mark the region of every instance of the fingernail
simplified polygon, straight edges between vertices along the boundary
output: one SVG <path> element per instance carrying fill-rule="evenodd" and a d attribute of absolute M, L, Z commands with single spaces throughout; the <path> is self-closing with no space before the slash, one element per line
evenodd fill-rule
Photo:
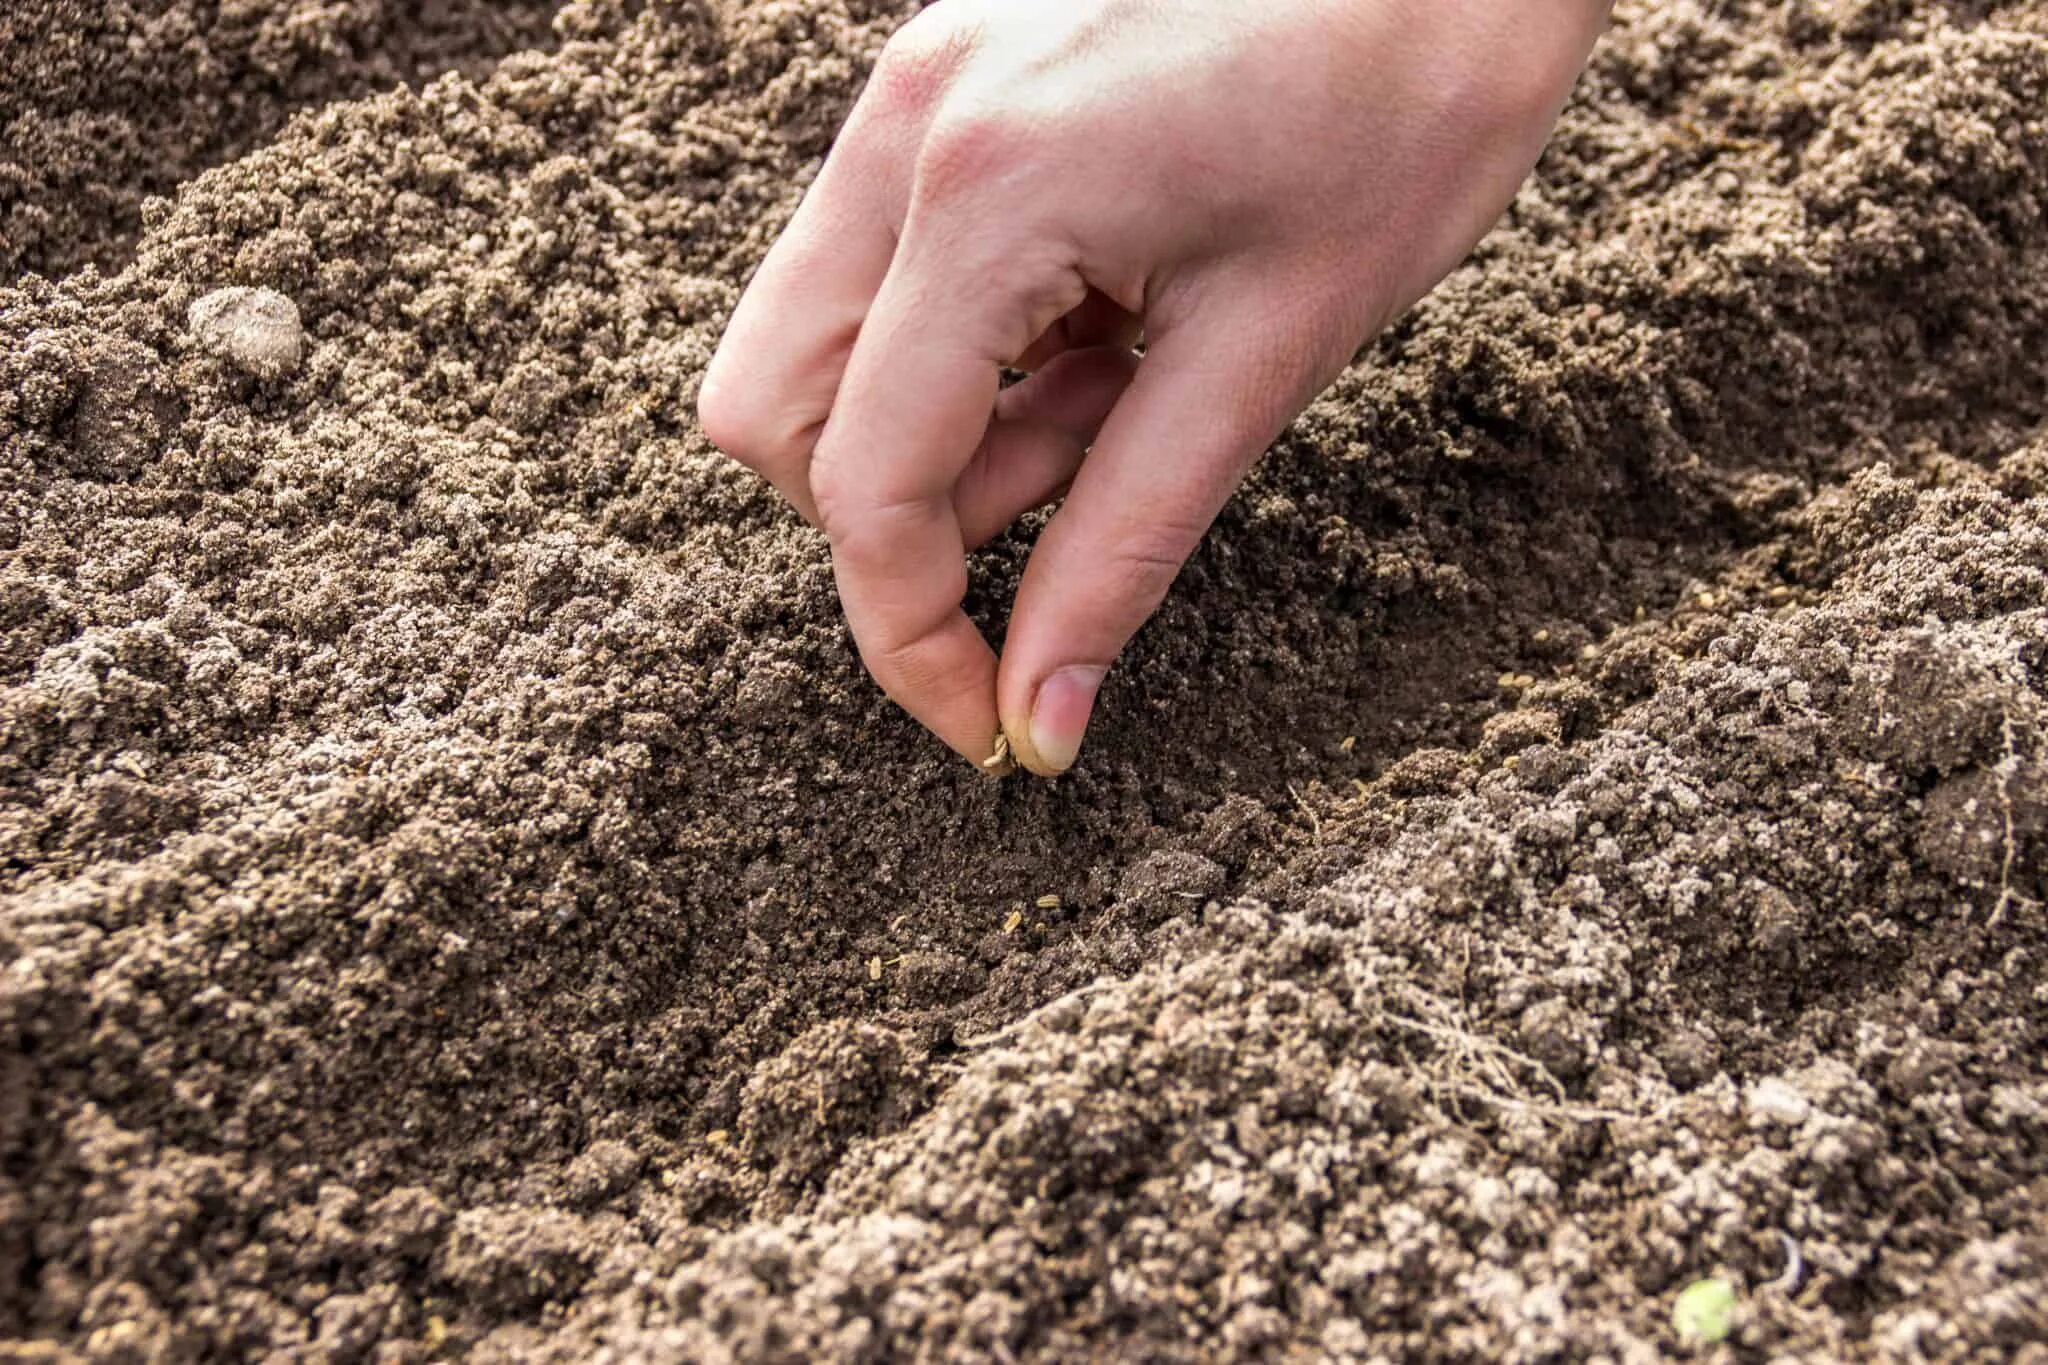
<path fill-rule="evenodd" d="M 1030 740 L 1041 763 L 1056 772 L 1067 770 L 1078 755 L 1098 689 L 1107 669 L 1100 667 L 1076 665 L 1057 670 L 1040 685 L 1030 719 Z"/>

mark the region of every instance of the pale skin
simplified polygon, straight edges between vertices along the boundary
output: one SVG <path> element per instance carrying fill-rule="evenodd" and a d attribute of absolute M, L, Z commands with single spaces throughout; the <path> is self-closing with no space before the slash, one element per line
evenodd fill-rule
<path fill-rule="evenodd" d="M 891 698 L 964 757 L 984 765 L 999 747 L 1035 774 L 1055 776 L 1076 761 L 1100 683 L 1256 458 L 1366 341 L 1470 253 L 1531 168 L 1608 12 L 1602 0 L 940 0 L 892 38 L 816 181 L 742 297 L 703 383 L 698 414 L 711 440 L 767 479 L 829 539 L 842 606 L 866 667 Z M 998 656 L 962 611 L 967 553 L 1034 508 L 1058 503 L 1029 558 Z M 1001 390 L 1003 366 L 1031 373 Z"/>

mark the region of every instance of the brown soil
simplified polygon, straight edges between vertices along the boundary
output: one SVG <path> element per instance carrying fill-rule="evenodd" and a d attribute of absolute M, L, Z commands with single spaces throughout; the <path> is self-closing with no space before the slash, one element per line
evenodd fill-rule
<path fill-rule="evenodd" d="M 1673 1348 L 1670 1298 L 1697 1276 L 1724 1274 L 1742 1297 L 1728 1356 L 2048 1355 L 2048 27 L 2034 7 L 1863 0 L 1624 4 L 1543 165 L 1477 257 L 1378 344 L 1275 446 L 1115 675 L 1079 771 L 1056 784 L 979 777 L 887 707 L 857 669 L 819 540 L 693 429 L 693 389 L 740 283 L 789 213 L 881 42 L 911 4 L 575 2 L 557 18 L 558 50 L 316 111 L 178 191 L 121 271 L 0 288 L 0 1336 L 91 1357 L 786 1359 L 1651 1356 Z M 259 380 L 187 325 L 192 302 L 228 284 L 284 294 L 308 333 L 297 371 Z M 978 558 L 973 605 L 998 622 L 1031 528 Z"/>
<path fill-rule="evenodd" d="M 197 173 L 272 137 L 293 111 L 421 80 L 452 69 L 481 75 L 501 53 L 546 43 L 557 0 L 10 0 L 0 19 L 0 279 L 31 271 L 53 275 L 91 264 L 104 269 L 126 262 L 151 196 L 168 195 Z"/>

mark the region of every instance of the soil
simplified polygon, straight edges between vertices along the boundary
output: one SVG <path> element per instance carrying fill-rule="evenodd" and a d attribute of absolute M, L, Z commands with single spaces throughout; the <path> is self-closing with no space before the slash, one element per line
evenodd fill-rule
<path fill-rule="evenodd" d="M 91 264 L 110 270 L 130 254 L 149 198 L 170 194 L 199 171 L 257 146 L 275 133 L 292 112 L 458 69 L 481 75 L 505 52 L 547 44 L 555 0 L 118 0 L 22 0 L 0 15 L 0 279 L 31 270 L 53 276 Z"/>
<path fill-rule="evenodd" d="M 0 287 L 0 1359 L 1650 1358 L 1679 1349 L 1671 1301 L 1724 1276 L 1738 1290 L 1725 1358 L 2048 1358 L 2048 24 L 2034 6 L 1900 0 L 1623 3 L 1539 171 L 1472 260 L 1360 358 L 1275 444 L 1105 690 L 1079 768 L 1057 783 L 990 779 L 938 749 L 861 675 L 821 545 L 691 415 L 696 383 L 738 288 L 793 208 L 882 42 L 915 5 L 874 0 L 572 1 L 552 17 L 552 49 L 496 52 L 522 7 L 162 6 L 185 62 L 171 84 L 138 84 L 111 117 L 135 136 L 239 123 L 164 162 L 176 195 L 120 148 L 7 202 L 10 269 L 109 265 Z M 249 97 L 250 33 L 355 26 Z M 976 558 L 971 608 L 998 623 L 1035 527 Z M 0 22 L 148 62 L 65 4 Z"/>

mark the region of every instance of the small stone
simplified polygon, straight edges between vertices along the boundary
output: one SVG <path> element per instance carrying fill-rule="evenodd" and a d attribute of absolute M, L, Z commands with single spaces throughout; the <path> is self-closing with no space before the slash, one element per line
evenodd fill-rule
<path fill-rule="evenodd" d="M 1811 1111 L 1811 1101 L 1784 1078 L 1773 1076 L 1759 1081 L 1751 1087 L 1747 1099 L 1747 1108 L 1752 1121 L 1760 1124 L 1796 1127 L 1804 1123 Z"/>
<path fill-rule="evenodd" d="M 260 379 L 281 379 L 297 371 L 304 354 L 304 329 L 295 303 L 270 289 L 232 286 L 213 291 L 193 303 L 188 311 L 188 326 L 202 348 Z"/>
<path fill-rule="evenodd" d="M 1573 1079 L 1588 1070 L 1597 1053 L 1597 1028 L 1567 1001 L 1553 997 L 1531 1005 L 1522 1012 L 1518 1027 L 1519 1042 L 1528 1055 L 1560 1079 Z"/>
<path fill-rule="evenodd" d="M 593 1204 L 621 1193 L 633 1183 L 641 1171 L 642 1161 L 638 1153 L 625 1143 L 611 1140 L 598 1140 L 587 1147 L 566 1167 L 564 1183 L 569 1197 L 579 1204 Z"/>
<path fill-rule="evenodd" d="M 1720 1058 L 1718 1046 L 1708 1034 L 1679 1027 L 1666 1034 L 1659 1042 L 1655 1054 L 1672 1085 L 1682 1091 L 1692 1090 L 1712 1079 L 1718 1072 Z"/>

